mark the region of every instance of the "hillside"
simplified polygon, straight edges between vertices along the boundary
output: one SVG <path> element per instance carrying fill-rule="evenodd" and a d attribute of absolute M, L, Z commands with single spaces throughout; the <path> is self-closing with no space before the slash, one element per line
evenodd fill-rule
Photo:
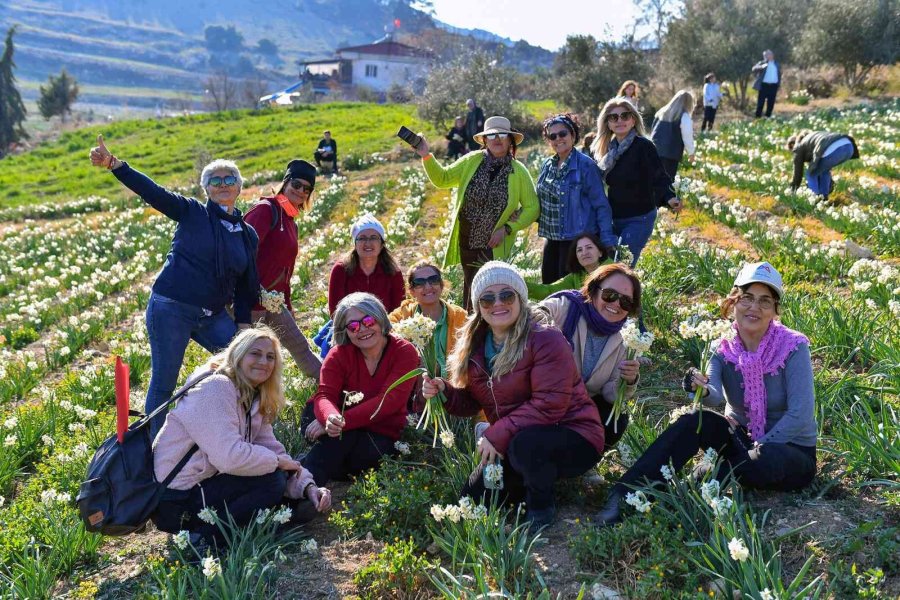
<path fill-rule="evenodd" d="M 237 0 L 206 1 L 187 3 L 176 0 L 145 1 L 141 0 L 35 0 L 19 2 L 0 1 L 0 30 L 17 23 L 17 75 L 26 98 L 37 97 L 36 84 L 64 67 L 84 86 L 89 95 L 81 100 L 116 104 L 126 99 L 133 104 L 152 107 L 169 99 L 173 93 L 202 94 L 206 76 L 224 66 L 234 77 L 261 77 L 272 90 L 296 81 L 298 60 L 330 56 L 336 47 L 369 43 L 383 36 L 386 26 L 400 19 L 400 32 L 413 38 L 424 30 L 437 31 L 490 48 L 502 45 L 509 47 L 508 62 L 526 70 L 552 63 L 552 53 L 520 42 L 516 44 L 485 32 L 471 32 L 481 41 L 475 42 L 466 30 L 443 31 L 429 16 L 408 7 L 405 3 L 373 0 L 271 0 L 261 12 L 256 4 Z M 244 39 L 239 46 L 231 45 L 225 51 L 209 52 L 203 32 L 210 25 L 233 26 Z M 277 46 L 277 55 L 266 53 L 258 47 L 259 40 L 269 40 Z M 129 93 L 127 88 L 142 88 L 139 93 Z"/>

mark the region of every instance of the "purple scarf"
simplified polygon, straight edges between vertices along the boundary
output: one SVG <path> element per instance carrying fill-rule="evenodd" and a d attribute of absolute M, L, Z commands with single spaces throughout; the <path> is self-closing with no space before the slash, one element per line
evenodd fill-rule
<path fill-rule="evenodd" d="M 788 357 L 801 343 L 809 344 L 808 338 L 802 334 L 786 327 L 774 319 L 763 337 L 756 352 L 747 351 L 737 332 L 737 325 L 733 324 L 735 334 L 732 339 L 723 338 L 717 350 L 724 360 L 734 365 L 737 372 L 742 373 L 743 379 L 745 412 L 748 416 L 751 438 L 755 441 L 764 436 L 767 412 L 767 394 L 764 382 L 764 376 L 773 374 L 783 368 Z"/>
<path fill-rule="evenodd" d="M 566 290 L 551 294 L 548 298 L 562 298 L 568 301 L 569 305 L 565 321 L 562 326 L 562 332 L 574 349 L 573 337 L 578 325 L 579 320 L 583 318 L 587 325 L 588 329 L 597 335 L 610 336 L 620 331 L 624 325 L 625 319 L 618 322 L 609 322 L 597 311 L 591 302 L 586 300 L 582 294 L 575 290 Z"/>

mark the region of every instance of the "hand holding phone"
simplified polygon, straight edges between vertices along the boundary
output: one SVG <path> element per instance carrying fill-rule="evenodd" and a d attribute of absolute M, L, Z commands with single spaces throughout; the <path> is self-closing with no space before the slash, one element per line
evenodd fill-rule
<path fill-rule="evenodd" d="M 397 133 L 397 136 L 408 144 L 415 149 L 419 149 L 418 148 L 422 141 L 422 137 L 416 134 L 411 130 L 405 126 L 401 126 Z"/>

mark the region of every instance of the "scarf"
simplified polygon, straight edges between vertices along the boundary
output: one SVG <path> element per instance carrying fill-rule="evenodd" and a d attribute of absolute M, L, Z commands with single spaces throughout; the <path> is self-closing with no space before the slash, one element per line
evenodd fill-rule
<path fill-rule="evenodd" d="M 466 186 L 461 214 L 470 224 L 468 246 L 470 250 L 488 248 L 488 243 L 509 201 L 508 179 L 513 169 L 511 154 L 497 159 L 489 151 L 484 150 L 485 157 Z"/>
<path fill-rule="evenodd" d="M 579 320 L 583 318 L 587 325 L 588 329 L 597 335 L 610 336 L 620 331 L 625 323 L 625 319 L 617 322 L 609 322 L 599 313 L 590 301 L 585 300 L 583 295 L 575 290 L 565 290 L 551 295 L 548 298 L 562 298 L 568 301 L 569 307 L 565 321 L 562 326 L 562 332 L 574 349 L 573 337 L 578 325 Z"/>
<path fill-rule="evenodd" d="M 802 334 L 786 327 L 778 321 L 773 320 L 763 337 L 756 352 L 747 351 L 737 332 L 737 325 L 733 324 L 735 334 L 732 339 L 723 338 L 716 351 L 728 362 L 734 365 L 737 372 L 743 375 L 744 405 L 748 418 L 751 437 L 755 441 L 765 435 L 765 429 L 767 413 L 767 394 L 764 382 L 764 376 L 773 374 L 783 368 L 788 357 L 800 343 L 810 344 L 808 338 Z"/>
<path fill-rule="evenodd" d="M 227 290 L 227 280 L 225 258 L 226 253 L 224 249 L 226 243 L 225 236 L 225 228 L 220 221 L 224 220 L 232 224 L 241 224 L 241 234 L 248 261 L 249 290 L 258 290 L 259 286 L 256 264 L 256 255 L 249 232 L 250 226 L 244 222 L 242 213 L 236 207 L 230 215 L 216 203 L 208 200 L 206 206 L 213 233 L 215 249 L 216 276 L 222 296 L 229 299 L 233 297 L 232 290 Z"/>
<path fill-rule="evenodd" d="M 277 203 L 284 211 L 287 216 L 291 218 L 296 218 L 299 214 L 299 208 L 293 205 L 287 197 L 283 194 L 279 194 L 274 197 L 274 199 Z"/>
<path fill-rule="evenodd" d="M 604 175 L 604 179 L 614 167 L 619 157 L 625 153 L 629 149 L 637 135 L 636 129 L 632 129 L 627 135 L 625 139 L 620 142 L 614 135 L 611 141 L 607 153 L 601 159 L 598 164 Z"/>

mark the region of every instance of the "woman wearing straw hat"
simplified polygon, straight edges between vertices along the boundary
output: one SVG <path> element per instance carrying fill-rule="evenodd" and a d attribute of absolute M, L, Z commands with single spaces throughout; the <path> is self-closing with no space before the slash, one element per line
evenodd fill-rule
<path fill-rule="evenodd" d="M 501 116 L 492 116 L 486 120 L 483 131 L 472 137 L 483 147 L 481 151 L 469 153 L 447 167 L 442 166 L 432 155 L 424 138 L 415 150 L 422 158 L 425 171 L 432 183 L 440 188 L 457 187 L 456 207 L 444 265 L 462 264 L 464 279 L 463 297 L 467 311 L 472 311 L 470 295 L 472 281 L 479 267 L 490 260 L 505 260 L 510 254 L 515 241 L 515 233 L 528 227 L 538 218 L 539 208 L 533 180 L 524 164 L 515 159 L 516 149 L 524 139 L 524 135 L 513 130 L 508 119 Z"/>

